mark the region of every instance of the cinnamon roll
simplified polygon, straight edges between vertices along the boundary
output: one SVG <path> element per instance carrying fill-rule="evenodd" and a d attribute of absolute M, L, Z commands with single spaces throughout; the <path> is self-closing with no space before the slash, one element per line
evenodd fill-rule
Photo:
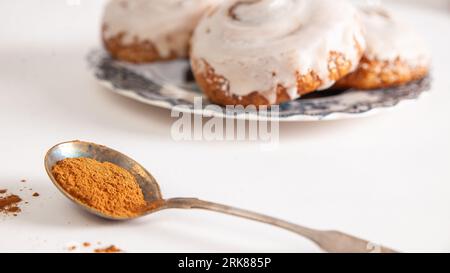
<path fill-rule="evenodd" d="M 304 94 L 330 87 L 338 80 L 356 69 L 365 47 L 365 42 L 357 11 L 349 2 L 342 0 L 231 0 L 204 16 L 195 31 L 191 44 L 191 62 L 194 75 L 200 87 L 213 102 L 224 105 L 271 105 L 293 100 Z"/>
<path fill-rule="evenodd" d="M 136 63 L 140 63 L 188 57 L 188 53 L 189 43 L 193 30 L 204 12 L 220 3 L 223 0 L 110 0 L 106 7 L 103 18 L 102 36 L 105 47 L 113 57 L 122 60 Z"/>
<path fill-rule="evenodd" d="M 345 77 L 336 84 L 336 87 L 343 88 L 373 89 L 384 88 L 401 85 L 424 77 L 429 73 L 430 57 L 423 40 L 421 38 L 410 25 L 394 17 L 391 13 L 380 7 L 365 7 L 361 9 L 362 16 L 362 20 L 366 30 L 365 36 L 367 44 L 367 48 L 357 71 Z"/>

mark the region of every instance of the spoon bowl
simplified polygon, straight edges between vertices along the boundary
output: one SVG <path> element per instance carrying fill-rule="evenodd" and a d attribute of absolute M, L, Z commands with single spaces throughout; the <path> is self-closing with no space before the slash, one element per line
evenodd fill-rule
<path fill-rule="evenodd" d="M 163 198 L 158 184 L 153 176 L 143 167 L 131 158 L 117 151 L 104 146 L 93 143 L 80 141 L 71 141 L 58 144 L 50 149 L 46 154 L 44 162 L 47 173 L 54 185 L 68 198 L 84 209 L 101 217 L 112 220 L 129 220 L 143 215 L 138 215 L 131 217 L 118 217 L 105 214 L 88 206 L 76 199 L 63 188 L 56 180 L 52 172 L 53 168 L 59 161 L 70 158 L 88 158 L 96 160 L 100 162 L 109 162 L 123 168 L 129 172 L 134 176 L 142 191 L 145 199 L 147 203 L 152 204 L 162 203 Z M 151 210 L 142 214 L 147 214 L 159 209 L 159 206 L 151 206 Z"/>

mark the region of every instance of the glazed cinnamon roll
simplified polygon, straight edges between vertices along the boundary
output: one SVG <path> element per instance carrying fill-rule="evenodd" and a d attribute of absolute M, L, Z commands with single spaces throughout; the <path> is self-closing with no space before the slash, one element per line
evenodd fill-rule
<path fill-rule="evenodd" d="M 304 94 L 327 88 L 346 75 L 356 69 L 365 47 L 365 42 L 357 11 L 348 1 L 339 0 L 231 0 L 203 17 L 195 31 L 192 41 L 191 61 L 194 74 L 200 87 L 213 102 L 223 105 L 271 105 L 293 100 Z"/>
<path fill-rule="evenodd" d="M 365 36 L 367 43 L 367 48 L 359 67 L 355 72 L 347 76 L 336 84 L 337 87 L 344 88 L 373 89 L 384 88 L 401 85 L 424 77 L 429 73 L 430 59 L 431 59 L 424 42 L 411 26 L 394 17 L 391 13 L 380 7 L 365 7 L 361 9 L 363 23 L 366 30 Z"/>
<path fill-rule="evenodd" d="M 104 14 L 102 36 L 105 47 L 110 52 L 113 57 L 122 60 L 136 63 L 140 63 L 188 57 L 189 42 L 194 29 L 204 12 L 220 3 L 223 0 L 110 0 L 107 5 Z"/>

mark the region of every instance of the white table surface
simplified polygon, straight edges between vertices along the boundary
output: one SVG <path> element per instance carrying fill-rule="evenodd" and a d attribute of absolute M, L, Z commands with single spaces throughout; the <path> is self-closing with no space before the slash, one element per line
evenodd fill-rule
<path fill-rule="evenodd" d="M 76 208 L 52 186 L 43 169 L 43 157 L 48 148 L 61 141 L 77 139 L 87 140 L 111 146 L 133 157 L 149 169 L 160 182 L 165 197 L 194 196 L 262 212 L 316 228 L 341 230 L 404 251 L 450 251 L 450 42 L 450 17 L 444 12 L 404 7 L 400 9 L 427 39 L 434 56 L 433 91 L 413 104 L 408 104 L 378 116 L 344 121 L 281 124 L 279 149 L 263 153 L 258 142 L 174 142 L 170 136 L 171 119 L 169 111 L 155 108 L 113 94 L 99 87 L 87 68 L 85 57 L 89 50 L 99 46 L 99 20 L 103 1 L 74 1 L 48 0 L 34 1 L 18 0 L 0 2 L 0 186 L 20 195 L 30 204 L 22 206 L 23 212 L 17 217 L 0 215 L 0 252 L 19 251 L 67 251 L 68 245 L 101 241 L 103 245 L 113 244 L 129 252 L 216 251 L 301 252 L 318 250 L 312 243 L 288 232 L 257 223 L 203 211 L 165 211 L 146 218 L 124 223 L 111 223 L 90 216 Z M 18 191 L 23 186 L 32 187 L 33 191 Z M 30 196 L 35 190 L 41 194 L 37 199 Z"/>

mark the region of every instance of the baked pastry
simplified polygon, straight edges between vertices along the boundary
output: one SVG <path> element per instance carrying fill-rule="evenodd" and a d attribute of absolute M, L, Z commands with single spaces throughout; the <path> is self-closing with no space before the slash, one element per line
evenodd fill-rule
<path fill-rule="evenodd" d="M 142 63 L 188 57 L 189 42 L 193 31 L 204 12 L 221 2 L 223 0 L 110 0 L 107 5 L 104 14 L 102 26 L 102 38 L 106 48 L 114 58 L 125 61 L 136 63 Z"/>
<path fill-rule="evenodd" d="M 210 12 L 202 18 L 194 33 L 191 44 L 191 62 L 194 75 L 200 87 L 213 102 L 223 105 L 271 105 L 293 100 L 305 94 L 332 86 L 335 82 L 356 69 L 365 48 L 362 27 L 358 19 L 358 12 L 348 1 L 340 0 L 231 0 Z"/>
<path fill-rule="evenodd" d="M 391 87 L 400 85 L 423 78 L 429 73 L 430 57 L 423 40 L 414 30 L 411 26 L 394 17 L 391 13 L 380 7 L 365 7 L 361 9 L 362 18 L 366 31 L 365 37 L 367 44 L 367 48 L 357 71 L 347 76 L 336 84 L 336 87 L 343 88 L 374 89 Z"/>

